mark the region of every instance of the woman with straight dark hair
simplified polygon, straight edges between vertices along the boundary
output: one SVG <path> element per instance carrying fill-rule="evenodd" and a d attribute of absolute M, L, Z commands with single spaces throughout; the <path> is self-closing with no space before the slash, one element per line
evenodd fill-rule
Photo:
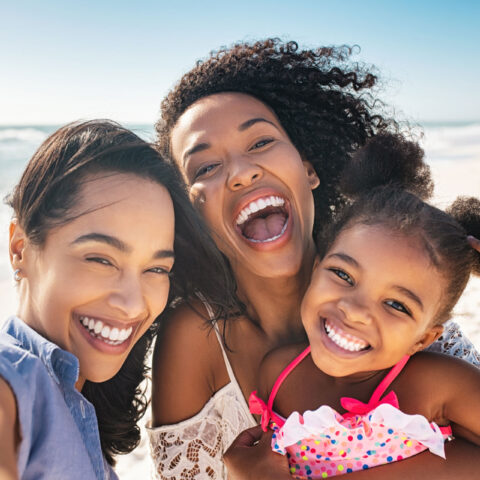
<path fill-rule="evenodd" d="M 222 315 L 231 308 L 231 281 L 222 259 L 186 196 L 183 185 L 175 172 L 152 147 L 131 132 L 110 121 L 91 121 L 71 124 L 59 129 L 43 143 L 30 161 L 8 201 L 15 213 L 10 228 L 10 257 L 20 298 L 17 316 L 10 318 L 0 332 L 0 478 L 5 479 L 93 479 L 117 478 L 112 469 L 115 455 L 132 451 L 140 440 L 138 421 L 145 412 L 147 400 L 141 383 L 147 374 L 146 354 L 158 327 L 159 315 L 175 301 L 189 302 L 199 293 L 212 304 L 215 314 Z"/>

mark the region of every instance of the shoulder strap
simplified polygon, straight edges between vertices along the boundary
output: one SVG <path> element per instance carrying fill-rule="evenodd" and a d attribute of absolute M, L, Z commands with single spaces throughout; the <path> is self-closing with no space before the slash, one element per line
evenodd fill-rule
<path fill-rule="evenodd" d="M 410 357 L 409 355 L 405 355 L 397 364 L 393 366 L 377 387 L 373 393 L 371 398 L 368 404 L 377 404 L 387 389 L 390 385 L 400 373 L 408 361 Z"/>
<path fill-rule="evenodd" d="M 281 385 L 285 379 L 291 372 L 310 352 L 310 345 L 305 350 L 298 355 L 280 374 L 275 382 L 269 397 L 267 405 L 269 411 L 272 411 L 274 400 L 279 389 Z"/>

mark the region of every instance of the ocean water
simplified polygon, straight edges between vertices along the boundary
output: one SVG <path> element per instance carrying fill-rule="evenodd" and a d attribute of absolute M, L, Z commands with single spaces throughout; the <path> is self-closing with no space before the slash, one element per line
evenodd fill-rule
<path fill-rule="evenodd" d="M 480 195 L 480 123 L 465 123 L 458 124 L 426 124 L 423 128 L 424 135 L 421 141 L 426 151 L 426 157 L 432 168 L 436 184 L 436 200 L 441 206 L 447 204 L 456 195 Z M 29 159 L 47 136 L 58 128 L 57 124 L 52 126 L 0 126 L 0 196 L 3 200 L 15 185 Z M 12 274 L 8 256 L 8 226 L 11 215 L 10 208 L 1 201 L 0 206 L 0 319 L 13 310 L 16 300 L 13 288 Z M 125 125 L 147 141 L 153 141 L 154 137 L 153 125 Z"/>

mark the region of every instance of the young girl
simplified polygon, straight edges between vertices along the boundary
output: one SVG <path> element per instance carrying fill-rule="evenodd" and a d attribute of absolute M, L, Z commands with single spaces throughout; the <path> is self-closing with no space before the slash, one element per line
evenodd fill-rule
<path fill-rule="evenodd" d="M 117 478 L 111 467 L 114 454 L 130 452 L 139 442 L 138 420 L 146 410 L 146 399 L 140 385 L 146 374 L 145 357 L 156 328 L 156 319 L 172 299 L 188 299 L 198 291 L 220 312 L 228 299 L 229 282 L 221 258 L 196 215 L 175 173 L 150 146 L 127 130 L 107 120 L 66 125 L 48 138 L 34 155 L 9 200 L 15 216 L 10 227 L 10 257 L 20 297 L 18 316 L 8 319 L 0 334 L 0 479 L 95 479 Z"/>
<path fill-rule="evenodd" d="M 473 199 L 458 199 L 447 214 L 425 203 L 418 197 L 397 186 L 388 185 L 390 178 L 401 179 L 423 198 L 432 190 L 427 166 L 414 183 L 411 174 L 421 168 L 422 154 L 412 145 L 393 136 L 384 135 L 372 140 L 355 158 L 345 181 L 344 190 L 347 194 L 362 187 L 366 192 L 342 214 L 323 243 L 326 247 L 322 260 L 316 262 L 309 287 L 302 302 L 301 315 L 310 346 L 298 345 L 280 348 L 268 355 L 262 363 L 259 380 L 259 396 L 254 392 L 250 399 L 251 412 L 261 415 L 262 429 L 273 428 L 272 449 L 288 456 L 290 471 L 295 478 L 325 478 L 404 459 L 428 448 L 432 453 L 444 457 L 444 439 L 457 435 L 480 445 L 480 419 L 478 409 L 480 398 L 480 371 L 466 362 L 433 353 L 420 352 L 441 336 L 444 324 L 465 287 L 471 271 L 480 273 L 480 255 L 470 247 L 466 234 L 478 235 L 480 231 L 480 201 Z M 377 158 L 377 168 L 364 168 Z"/>

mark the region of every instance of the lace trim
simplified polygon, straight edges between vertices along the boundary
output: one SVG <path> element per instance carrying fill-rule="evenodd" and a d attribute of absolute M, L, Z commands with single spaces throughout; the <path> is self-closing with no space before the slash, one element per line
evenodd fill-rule
<path fill-rule="evenodd" d="M 480 355 L 468 338 L 466 338 L 460 329 L 459 325 L 453 321 L 445 323 L 443 334 L 426 350 L 430 351 L 437 352 L 449 355 L 465 360 L 473 365 L 480 366 Z"/>
<path fill-rule="evenodd" d="M 154 478 L 166 480 L 201 479 L 221 480 L 227 478 L 226 469 L 222 460 L 222 455 L 239 433 L 255 424 L 251 415 L 246 416 L 241 404 L 245 401 L 243 397 L 239 399 L 237 390 L 233 384 L 229 383 L 216 393 L 206 404 L 198 414 L 177 424 L 153 428 L 147 427 L 150 443 L 150 447 L 155 469 Z"/>

